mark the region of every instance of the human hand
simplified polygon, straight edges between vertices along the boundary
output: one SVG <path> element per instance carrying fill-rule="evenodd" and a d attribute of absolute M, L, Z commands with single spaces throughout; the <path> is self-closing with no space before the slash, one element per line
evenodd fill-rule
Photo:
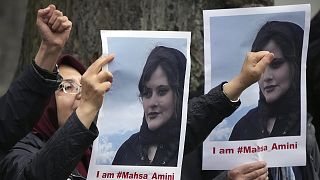
<path fill-rule="evenodd" d="M 55 47 L 59 48 L 63 48 L 65 44 L 69 37 L 72 26 L 72 22 L 65 16 L 64 17 L 61 11 L 57 10 L 55 6 L 51 4 L 52 5 L 50 5 L 44 9 L 38 9 L 36 24 L 42 38 L 42 43 L 46 44 L 46 45 Z"/>
<path fill-rule="evenodd" d="M 49 71 L 53 71 L 57 60 L 60 55 L 65 44 L 69 37 L 72 26 L 72 24 L 65 15 L 63 16 L 62 12 L 56 9 L 55 5 L 49 5 L 47 8 L 38 10 L 36 24 L 40 33 L 42 40 L 41 44 L 35 59 L 36 64 L 40 67 Z"/>
<path fill-rule="evenodd" d="M 251 85 L 259 80 L 266 67 L 270 64 L 274 57 L 274 54 L 267 51 L 261 51 L 257 52 L 251 52 L 247 53 L 246 58 L 243 64 L 241 71 L 239 75 L 239 80 L 245 89 Z"/>
<path fill-rule="evenodd" d="M 267 51 L 260 51 L 258 52 L 249 52 L 247 55 L 242 67 L 240 74 L 224 85 L 223 90 L 223 91 L 230 100 L 234 100 L 238 99 L 241 93 L 248 87 L 259 80 L 266 67 L 270 64 L 274 57 L 274 54 Z"/>
<path fill-rule="evenodd" d="M 111 72 L 102 70 L 102 67 L 114 59 L 114 55 L 110 55 L 101 57 L 92 64 L 83 75 L 81 79 L 82 90 L 81 91 L 81 98 L 79 106 L 76 111 L 76 113 L 81 121 L 85 127 L 89 128 L 101 106 L 102 106 L 103 99 L 105 92 L 109 91 L 113 80 L 113 76 Z"/>
<path fill-rule="evenodd" d="M 268 168 L 266 167 L 266 163 L 263 161 L 260 161 L 251 163 L 241 165 L 229 171 L 228 170 L 227 179 L 230 180 L 267 180 L 268 178 Z"/>

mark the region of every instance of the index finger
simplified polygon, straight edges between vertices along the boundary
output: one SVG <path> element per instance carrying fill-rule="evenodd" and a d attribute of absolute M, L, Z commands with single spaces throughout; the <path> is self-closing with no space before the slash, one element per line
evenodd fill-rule
<path fill-rule="evenodd" d="M 114 54 L 109 54 L 111 55 L 103 56 L 101 57 L 94 62 L 88 69 L 88 70 L 96 73 L 100 72 L 101 68 L 108 63 L 114 59 Z"/>

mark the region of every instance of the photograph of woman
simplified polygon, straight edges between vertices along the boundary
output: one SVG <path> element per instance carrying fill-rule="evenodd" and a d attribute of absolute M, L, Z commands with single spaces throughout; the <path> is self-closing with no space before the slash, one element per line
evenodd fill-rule
<path fill-rule="evenodd" d="M 112 164 L 117 165 L 157 166 L 177 166 L 180 135 L 182 104 L 184 82 L 186 67 L 186 57 L 177 49 L 161 46 L 156 46 L 151 52 L 146 61 L 138 86 L 144 114 L 140 131 L 132 135 L 129 139 L 124 142 L 118 150 Z"/>
<path fill-rule="evenodd" d="M 300 26 L 291 22 L 269 21 L 261 27 L 252 45 L 252 51 L 255 52 L 263 50 L 272 52 L 275 56 L 275 60 L 268 66 L 258 82 L 259 86 L 259 96 L 258 106 L 251 110 L 237 122 L 230 136 L 229 140 L 250 140 L 259 139 L 267 137 L 286 136 L 299 136 L 301 127 L 300 114 L 300 79 L 301 59 L 303 36 L 304 31 Z"/>
<path fill-rule="evenodd" d="M 290 167 L 304 165 L 306 161 L 306 134 L 307 130 L 306 93 L 306 62 L 309 31 L 310 5 L 289 5 L 291 6 L 257 7 L 206 12 L 206 21 L 209 28 L 207 32 L 207 44 L 211 43 L 206 58 L 212 70 L 205 73 L 209 83 L 205 85 L 206 89 L 225 79 L 231 74 L 240 70 L 236 57 L 243 57 L 249 52 L 267 51 L 273 53 L 274 59 L 258 78 L 258 83 L 252 84 L 241 96 L 242 105 L 233 114 L 218 125 L 203 144 L 203 163 L 206 170 L 231 170 L 239 165 L 251 162 L 257 159 L 266 161 L 269 167 Z M 220 155 L 220 149 L 232 149 L 235 151 L 226 155 Z M 215 148 L 215 156 L 212 156 L 212 148 Z"/>

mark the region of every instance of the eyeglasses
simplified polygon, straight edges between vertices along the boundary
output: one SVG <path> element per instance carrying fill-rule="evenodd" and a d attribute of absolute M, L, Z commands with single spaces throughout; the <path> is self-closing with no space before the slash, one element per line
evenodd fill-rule
<path fill-rule="evenodd" d="M 62 81 L 58 87 L 57 91 L 62 91 L 67 94 L 77 94 L 81 92 L 81 85 L 77 84 L 74 79 L 64 79 L 66 80 L 62 80 Z"/>

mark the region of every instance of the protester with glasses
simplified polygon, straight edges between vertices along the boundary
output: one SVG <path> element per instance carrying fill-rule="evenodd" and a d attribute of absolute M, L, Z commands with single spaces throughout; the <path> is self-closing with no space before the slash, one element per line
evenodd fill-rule
<path fill-rule="evenodd" d="M 60 72 L 64 80 L 57 87 L 55 93 L 51 98 L 39 122 L 34 128 L 32 132 L 18 142 L 9 152 L 4 158 L 0 158 L 0 179 L 12 179 L 16 180 L 33 179 L 31 180 L 40 179 L 52 180 L 63 179 L 85 179 L 89 163 L 90 153 L 90 147 L 98 132 L 94 123 L 93 123 L 102 104 L 104 93 L 110 89 L 112 81 L 112 75 L 110 72 L 101 70 L 103 66 L 112 60 L 113 56 L 102 57 L 95 62 L 85 71 L 82 65 L 76 60 L 70 56 L 63 56 L 58 63 Z M 223 118 L 231 114 L 239 105 L 241 101 L 236 101 L 244 90 L 253 83 L 256 82 L 266 66 L 272 61 L 273 55 L 268 52 L 248 53 L 240 74 L 229 82 L 223 83 L 214 88 L 208 93 L 189 102 L 188 118 L 186 138 L 186 144 L 185 153 L 191 152 L 195 148 L 206 138 L 214 126 L 221 122 Z M 266 176 L 266 172 L 262 168 L 261 176 Z"/>
<path fill-rule="evenodd" d="M 62 81 L 52 97 L 37 125 L 33 129 L 33 131 L 20 141 L 11 149 L 9 154 L 0 161 L 0 179 L 44 179 L 48 180 L 65 179 L 86 179 L 91 153 L 91 146 L 98 133 L 96 125 L 92 122 L 96 119 L 97 113 L 102 103 L 104 93 L 109 90 L 112 80 L 112 73 L 100 70 L 104 64 L 113 59 L 113 57 L 109 56 L 99 59 L 86 70 L 84 66 L 76 59 L 70 55 L 64 55 L 58 60 L 59 72 L 63 78 Z"/>
<path fill-rule="evenodd" d="M 90 154 L 88 149 L 98 134 L 96 126 L 92 123 L 96 118 L 99 109 L 102 104 L 104 93 L 110 89 L 112 80 L 112 74 L 101 69 L 106 64 L 113 59 L 113 56 L 102 57 L 90 66 L 86 72 L 84 67 L 76 60 L 70 56 L 64 56 L 58 61 L 61 77 L 58 72 L 55 65 L 69 36 L 71 30 L 72 24 L 65 15 L 53 5 L 49 5 L 47 8 L 38 10 L 37 21 L 37 26 L 42 38 L 42 41 L 38 52 L 33 62 L 16 82 L 12 84 L 8 91 L 0 100 L 0 179 L 11 179 L 15 180 L 19 179 L 47 179 L 45 180 L 67 179 L 74 169 L 71 177 L 83 179 L 86 174 L 88 166 Z M 31 133 L 27 134 L 39 118 L 40 120 Z M 64 78 L 63 82 L 60 78 Z"/>
<path fill-rule="evenodd" d="M 59 86 L 57 90 L 60 91 L 62 91 L 67 94 L 77 94 L 81 92 L 81 85 L 80 85 L 75 81 L 77 80 L 71 79 L 63 79 Z"/>
<path fill-rule="evenodd" d="M 47 8 L 38 10 L 37 19 L 36 24 L 42 38 L 42 41 L 39 49 L 34 61 L 26 69 L 16 81 L 12 83 L 8 90 L 0 99 L 0 160 L 16 142 L 27 134 L 32 128 L 38 119 L 40 118 L 46 103 L 60 82 L 60 77 L 55 69 L 55 65 L 69 36 L 72 24 L 62 12 L 56 9 L 55 5 L 49 5 Z"/>

